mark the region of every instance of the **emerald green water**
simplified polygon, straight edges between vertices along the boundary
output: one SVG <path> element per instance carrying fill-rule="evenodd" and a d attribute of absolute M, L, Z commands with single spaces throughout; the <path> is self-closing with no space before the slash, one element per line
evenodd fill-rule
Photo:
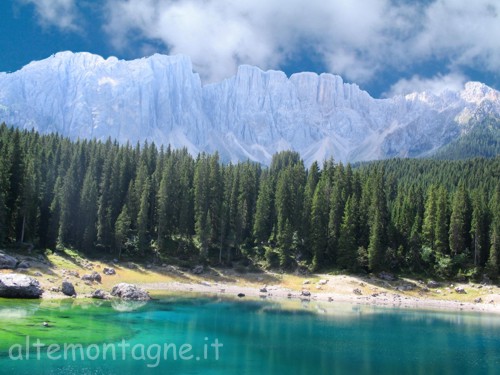
<path fill-rule="evenodd" d="M 500 317 L 484 314 L 414 311 L 330 303 L 317 306 L 313 303 L 307 306 L 283 306 L 272 302 L 219 300 L 207 297 L 195 298 L 168 297 L 143 305 L 81 302 L 77 301 L 18 301 L 0 300 L 0 374 L 202 374 L 404 374 L 497 374 L 500 368 Z M 38 337 L 43 344 L 59 344 L 62 349 L 51 353 L 52 357 L 62 356 L 57 360 L 51 359 L 45 347 L 40 349 L 40 356 L 32 345 Z M 68 358 L 64 361 L 62 345 L 81 342 L 82 350 L 73 361 L 71 350 L 67 353 Z M 180 354 L 181 345 L 192 345 L 191 351 Z M 29 336 L 30 359 L 26 359 L 26 336 Z M 221 345 L 218 359 L 214 345 L 216 338 Z M 164 344 L 171 344 L 166 360 L 164 356 Z M 103 359 L 103 344 L 108 344 L 107 359 Z M 49 322 L 49 327 L 42 326 L 43 321 Z M 177 358 L 173 357 L 175 345 Z M 83 362 L 80 357 L 81 352 L 85 357 Z"/>

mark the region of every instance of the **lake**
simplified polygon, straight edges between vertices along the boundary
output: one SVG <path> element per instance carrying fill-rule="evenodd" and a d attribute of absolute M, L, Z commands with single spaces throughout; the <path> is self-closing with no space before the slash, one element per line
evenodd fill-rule
<path fill-rule="evenodd" d="M 500 316 L 475 313 L 419 311 L 335 303 L 248 301 L 202 297 L 178 297 L 166 296 L 147 304 L 103 301 L 61 300 L 22 301 L 14 300 L 0 300 L 0 374 L 136 374 L 287 374 L 496 374 L 500 368 Z"/>

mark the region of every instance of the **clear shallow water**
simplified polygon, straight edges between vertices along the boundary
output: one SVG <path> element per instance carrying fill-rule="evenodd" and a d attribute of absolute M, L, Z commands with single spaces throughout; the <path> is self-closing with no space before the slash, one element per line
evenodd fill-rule
<path fill-rule="evenodd" d="M 412 311 L 327 303 L 321 305 L 329 310 L 329 314 L 321 314 L 322 308 L 312 304 L 304 308 L 267 302 L 219 300 L 207 298 L 187 299 L 169 297 L 143 305 L 102 303 L 96 304 L 72 300 L 45 302 L 0 300 L 0 374 L 239 374 L 498 374 L 500 367 L 500 316 L 482 314 Z M 38 337 L 43 344 L 61 344 L 60 350 L 52 352 L 52 358 L 64 356 L 63 344 L 82 343 L 82 351 L 75 350 L 75 362 L 72 357 L 73 350 L 67 349 L 68 359 L 51 360 L 46 347 L 40 347 L 40 356 L 34 346 Z M 30 359 L 26 360 L 26 336 L 30 337 Z M 222 345 L 216 360 L 215 339 Z M 48 321 L 51 327 L 43 327 L 43 321 Z M 108 345 L 104 361 L 104 344 Z M 171 344 L 166 351 L 164 344 Z M 167 350 L 168 358 L 163 357 Z"/>

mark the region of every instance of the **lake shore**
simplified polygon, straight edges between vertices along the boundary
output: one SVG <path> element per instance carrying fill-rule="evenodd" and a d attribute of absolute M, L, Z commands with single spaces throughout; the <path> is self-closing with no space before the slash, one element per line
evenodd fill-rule
<path fill-rule="evenodd" d="M 98 289 L 110 291 L 113 286 L 121 282 L 136 284 L 149 292 L 153 297 L 171 293 L 179 295 L 189 295 L 200 294 L 230 298 L 239 298 L 238 294 L 245 296 L 240 299 L 262 299 L 280 301 L 318 302 L 326 311 L 337 302 L 358 305 L 380 306 L 410 309 L 423 309 L 496 313 L 500 313 L 500 290 L 499 286 L 474 283 L 434 282 L 434 280 L 417 280 L 385 274 L 356 276 L 348 275 L 312 274 L 307 275 L 285 274 L 271 272 L 247 273 L 239 273 L 232 269 L 223 269 L 200 266 L 196 269 L 183 269 L 170 265 L 139 264 L 132 262 L 115 262 L 93 261 L 82 258 L 75 253 L 63 254 L 54 253 L 44 257 L 18 256 L 32 265 L 22 272 L 39 280 L 45 292 L 41 298 L 48 299 L 68 298 L 61 293 L 61 285 L 64 280 L 72 282 L 77 292 L 77 298 L 89 298 L 91 293 Z M 96 271 L 101 277 L 101 282 L 82 280 L 83 276 Z M 108 276 L 104 272 L 105 268 L 112 268 L 116 273 Z M 17 272 L 9 270 L 0 270 L 1 273 Z"/>
<path fill-rule="evenodd" d="M 171 282 L 163 283 L 146 283 L 140 285 L 154 295 L 161 295 L 166 292 L 186 295 L 192 293 L 214 296 L 245 299 L 261 299 L 280 302 L 287 301 L 314 302 L 322 302 L 321 306 L 328 311 L 328 305 L 334 307 L 336 303 L 346 303 L 354 305 L 363 305 L 405 309 L 461 311 L 491 313 L 500 314 L 500 295 L 493 293 L 484 295 L 480 302 L 466 302 L 463 298 L 455 300 L 447 299 L 437 299 L 427 295 L 417 295 L 398 291 L 376 286 L 367 286 L 366 282 L 360 281 L 354 276 L 342 276 L 316 275 L 329 282 L 320 289 L 315 289 L 316 285 L 299 291 L 278 285 L 267 286 L 259 288 L 246 285 L 202 282 L 198 283 Z M 368 294 L 360 294 L 346 292 L 345 289 L 349 287 L 358 282 L 362 288 L 369 290 Z M 304 295 L 304 291 L 309 291 L 310 295 Z"/>

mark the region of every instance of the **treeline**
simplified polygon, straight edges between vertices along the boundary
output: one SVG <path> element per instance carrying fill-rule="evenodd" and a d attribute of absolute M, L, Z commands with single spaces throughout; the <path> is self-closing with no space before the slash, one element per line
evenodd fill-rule
<path fill-rule="evenodd" d="M 74 142 L 56 135 L 43 135 L 2 126 L 0 132 L 0 240 L 4 245 L 30 242 L 41 248 L 71 247 L 93 255 L 155 257 L 228 264 L 243 259 L 273 267 L 292 270 L 298 266 L 316 270 L 341 269 L 352 271 L 370 271 L 389 270 L 432 274 L 444 277 L 460 275 L 477 276 L 485 272 L 495 278 L 499 269 L 500 237 L 500 158 L 459 161 L 417 160 L 392 160 L 352 166 L 327 161 L 320 166 L 316 162 L 307 170 L 296 152 L 283 152 L 275 155 L 268 169 L 254 163 L 222 164 L 217 155 L 200 154 L 194 159 L 185 149 L 157 148 L 154 144 L 120 145 L 111 141 L 82 140 Z"/>

